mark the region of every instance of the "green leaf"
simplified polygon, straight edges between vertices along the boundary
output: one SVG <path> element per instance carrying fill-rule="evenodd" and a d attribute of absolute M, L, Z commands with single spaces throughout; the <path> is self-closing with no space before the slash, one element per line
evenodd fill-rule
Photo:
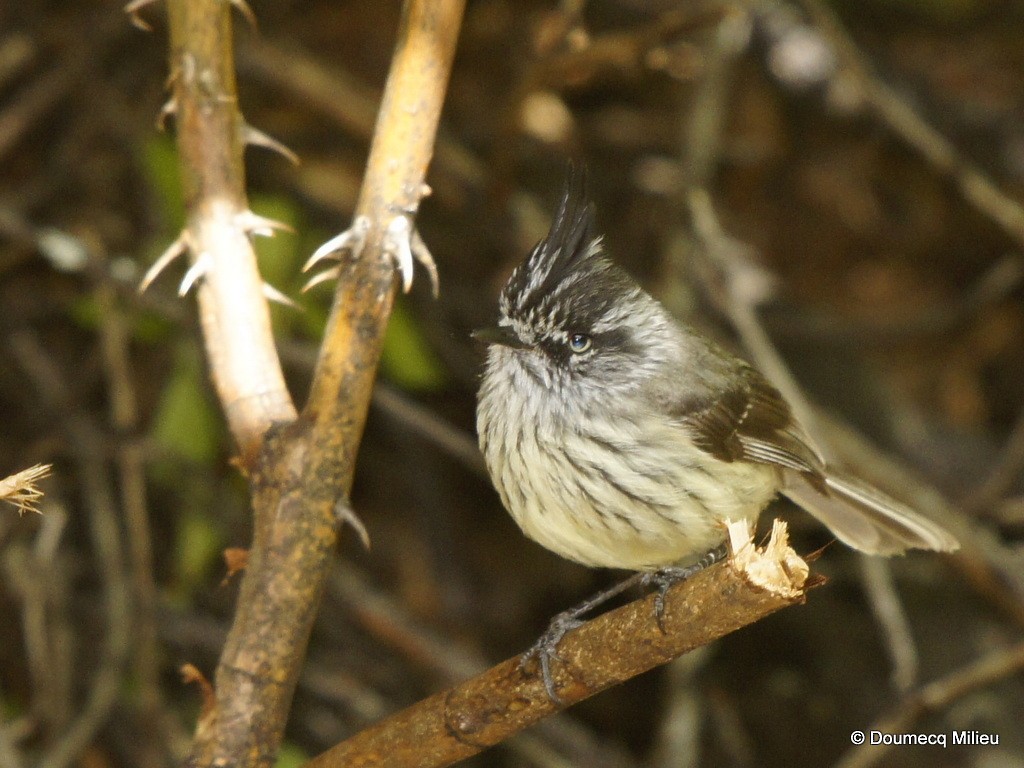
<path fill-rule="evenodd" d="M 285 742 L 280 748 L 275 768 L 298 768 L 308 762 L 310 758 L 300 747 L 290 742 Z"/>
<path fill-rule="evenodd" d="M 422 335 L 403 299 L 399 298 L 395 303 L 383 344 L 381 363 L 382 372 L 400 387 L 410 390 L 437 390 L 445 384 L 445 373 L 442 366 Z"/>

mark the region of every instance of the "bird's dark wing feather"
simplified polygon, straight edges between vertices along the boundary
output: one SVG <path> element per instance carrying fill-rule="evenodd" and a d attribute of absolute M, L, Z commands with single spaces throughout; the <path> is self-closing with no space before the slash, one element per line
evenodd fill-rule
<path fill-rule="evenodd" d="M 735 383 L 728 389 L 707 400 L 691 402 L 674 415 L 690 429 L 695 445 L 716 458 L 728 462 L 743 460 L 774 465 L 802 473 L 815 485 L 824 488 L 824 463 L 794 420 L 790 408 L 779 392 L 754 370 L 745 366 Z"/>

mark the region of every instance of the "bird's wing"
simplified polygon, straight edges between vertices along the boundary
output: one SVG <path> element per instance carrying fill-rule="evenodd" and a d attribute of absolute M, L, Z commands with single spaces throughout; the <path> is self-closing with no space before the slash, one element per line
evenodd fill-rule
<path fill-rule="evenodd" d="M 789 406 L 780 393 L 752 368 L 744 366 L 735 381 L 729 388 L 704 401 L 691 402 L 681 407 L 674 415 L 690 432 L 695 445 L 716 458 L 728 462 L 743 460 L 779 466 L 805 475 L 814 486 L 824 487 L 824 463 L 793 417 Z"/>

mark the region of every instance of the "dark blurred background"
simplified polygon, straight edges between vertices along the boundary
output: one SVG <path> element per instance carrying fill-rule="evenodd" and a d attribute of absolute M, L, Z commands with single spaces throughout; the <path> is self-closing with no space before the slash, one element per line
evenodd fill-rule
<path fill-rule="evenodd" d="M 892 717 L 896 732 L 941 733 L 970 729 L 1000 736 L 999 746 L 895 748 L 882 765 L 1024 767 L 1024 482 L 1024 210 L 1024 7 L 1009 0 L 868 0 L 832 3 L 470 0 L 419 226 L 440 267 L 441 295 L 435 302 L 423 277 L 396 306 L 358 467 L 354 503 L 373 541 L 368 552 L 347 532 L 312 640 L 280 763 L 293 766 L 368 724 L 528 647 L 553 615 L 622 575 L 579 568 L 525 540 L 500 506 L 475 454 L 474 401 L 483 353 L 468 332 L 492 319 L 501 282 L 546 229 L 569 157 L 585 162 L 609 253 L 678 313 L 744 352 L 750 336 L 734 329 L 737 296 L 753 295 L 760 325 L 821 413 L 837 455 L 954 527 L 966 544 L 962 554 L 866 562 L 780 502 L 769 511 L 790 519 L 798 552 L 824 551 L 813 566 L 829 579 L 808 601 L 618 688 L 469 761 L 478 766 L 867 766 L 873 756 L 851 750 L 850 733 Z M 84 0 L 35 1 L 0 5 L 0 477 L 39 462 L 54 462 L 40 517 L 0 508 L 0 766 L 167 766 L 181 756 L 200 705 L 200 692 L 178 675 L 185 662 L 212 676 L 238 587 L 221 554 L 250 541 L 250 508 L 205 368 L 192 297 L 176 298 L 181 267 L 172 267 L 142 296 L 135 291 L 143 271 L 175 237 L 183 221 L 171 117 L 157 130 L 167 77 L 165 9 L 159 3 L 138 12 L 152 32 L 133 27 L 118 4 Z M 302 309 L 274 309 L 292 395 L 302 404 L 330 296 L 327 285 L 302 295 L 300 266 L 319 243 L 349 225 L 394 37 L 400 4 L 375 0 L 273 3 L 253 0 L 258 29 L 235 14 L 240 106 L 248 121 L 298 152 L 300 166 L 257 147 L 246 155 L 252 206 L 297 230 L 258 242 L 263 274 Z M 711 209 L 721 231 L 709 236 L 698 215 Z"/>

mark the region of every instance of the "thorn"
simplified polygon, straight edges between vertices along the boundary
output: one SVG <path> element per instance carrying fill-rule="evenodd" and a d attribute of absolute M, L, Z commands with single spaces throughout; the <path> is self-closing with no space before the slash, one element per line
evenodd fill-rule
<path fill-rule="evenodd" d="M 343 500 L 339 500 L 335 506 L 335 514 L 337 521 L 343 525 L 347 523 L 353 528 L 359 537 L 365 549 L 370 550 L 370 538 L 365 526 L 348 503 Z"/>
<path fill-rule="evenodd" d="M 179 670 L 184 684 L 197 684 L 201 694 L 201 700 L 200 721 L 210 717 L 216 707 L 216 695 L 213 687 L 199 669 L 190 663 L 185 663 Z"/>
<path fill-rule="evenodd" d="M 267 282 L 264 282 L 262 288 L 264 297 L 269 301 L 294 309 L 299 309 L 299 306 L 289 297 Z"/>
<path fill-rule="evenodd" d="M 433 298 L 437 299 L 439 295 L 439 276 L 436 264 L 431 253 L 420 235 L 417 229 L 413 229 L 411 246 L 413 254 L 420 263 L 424 266 L 428 273 L 430 279 Z"/>
<path fill-rule="evenodd" d="M 390 222 L 385 233 L 384 250 L 395 258 L 397 268 L 401 273 L 404 292 L 408 293 L 412 285 L 414 273 L 414 260 L 419 262 L 428 272 L 431 282 L 432 292 L 436 299 L 439 289 L 439 279 L 436 264 L 425 243 L 417 231 L 413 228 L 411 217 L 407 215 L 399 215 Z"/>
<path fill-rule="evenodd" d="M 238 10 L 246 19 L 253 29 L 257 29 L 257 20 L 255 15 L 251 8 L 245 0 L 229 0 L 230 4 Z"/>
<path fill-rule="evenodd" d="M 197 257 L 195 261 L 188 269 L 179 286 L 178 295 L 184 297 L 198 280 L 206 274 L 212 265 L 212 261 L 208 253 L 204 252 Z"/>
<path fill-rule="evenodd" d="M 317 285 L 330 280 L 337 279 L 340 275 L 341 271 L 340 267 L 335 266 L 328 269 L 315 275 L 301 288 L 301 292 L 306 292 Z"/>
<path fill-rule="evenodd" d="M 282 231 L 294 233 L 294 228 L 287 224 L 279 221 L 258 215 L 250 210 L 247 210 L 236 215 L 235 220 L 236 224 L 241 227 L 244 231 L 253 235 L 269 237 L 273 235 L 275 231 Z"/>
<path fill-rule="evenodd" d="M 152 26 L 139 16 L 139 11 L 149 5 L 153 4 L 158 0 L 132 0 L 125 5 L 123 10 L 129 16 L 131 24 L 137 28 L 147 32 L 152 31 Z"/>
<path fill-rule="evenodd" d="M 242 139 L 248 145 L 262 147 L 278 153 L 284 157 L 294 165 L 299 165 L 300 159 L 297 154 L 284 144 L 265 133 L 245 123 L 242 128 Z"/>
<path fill-rule="evenodd" d="M 403 215 L 398 215 L 387 226 L 384 241 L 384 251 L 392 256 L 396 261 L 396 266 L 401 275 L 403 288 L 403 292 L 408 293 L 412 285 L 414 273 L 414 259 L 410 245 L 412 228 L 409 217 Z"/>
<path fill-rule="evenodd" d="M 369 218 L 365 216 L 360 216 L 355 219 L 350 227 L 324 243 L 315 251 L 302 268 L 303 272 L 309 271 L 318 262 L 336 252 L 347 251 L 351 253 L 353 257 L 357 258 L 363 249 L 371 223 Z"/>
<path fill-rule="evenodd" d="M 138 291 L 141 295 L 167 266 L 184 253 L 185 253 L 188 247 L 186 236 L 184 231 L 161 255 L 148 269 L 139 285 Z"/>
<path fill-rule="evenodd" d="M 163 104 L 158 114 L 156 121 L 157 130 L 161 132 L 165 131 L 167 118 L 177 113 L 177 103 L 176 98 L 172 96 Z"/>

